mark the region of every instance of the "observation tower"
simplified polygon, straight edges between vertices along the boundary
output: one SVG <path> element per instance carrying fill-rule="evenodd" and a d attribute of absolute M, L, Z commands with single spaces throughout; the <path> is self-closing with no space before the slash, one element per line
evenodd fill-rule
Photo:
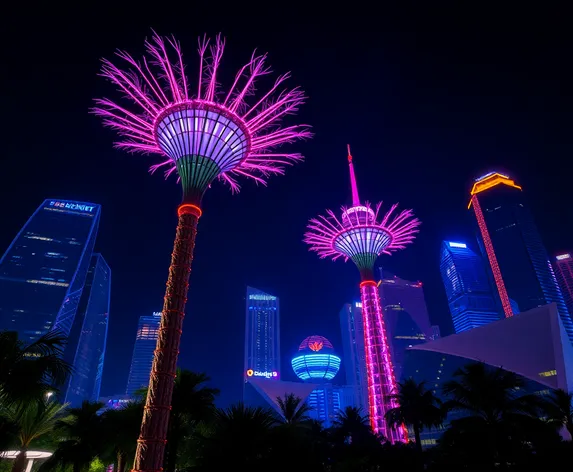
<path fill-rule="evenodd" d="M 276 148 L 283 144 L 310 137 L 307 125 L 280 126 L 282 117 L 294 114 L 306 98 L 299 88 L 287 89 L 283 84 L 290 74 L 281 75 L 260 94 L 256 93 L 259 78 L 271 74 L 264 55 L 252 54 L 250 59 L 236 74 L 226 91 L 221 86 L 220 67 L 225 41 L 219 36 L 212 42 L 205 38 L 198 40 L 199 63 L 195 84 L 187 76 L 180 45 L 174 38 L 164 38 L 154 34 L 151 40 L 145 42 L 146 54 L 140 61 L 120 50 L 116 55 L 125 68 L 116 65 L 111 61 L 103 60 L 101 75 L 113 83 L 122 94 L 126 104 L 105 98 L 97 100 L 93 113 L 102 117 L 104 124 L 117 131 L 121 138 L 115 146 L 126 151 L 160 156 L 161 161 L 150 168 L 151 173 L 162 168 L 166 177 L 175 173 L 182 187 L 183 199 L 177 210 L 178 222 L 148 393 L 134 465 L 136 471 L 156 472 L 162 470 L 171 402 L 198 221 L 202 214 L 202 196 L 216 179 L 228 184 L 233 192 L 240 190 L 237 178 L 246 177 L 264 185 L 271 174 L 284 174 L 284 167 L 302 160 L 301 154 L 288 153 Z"/>
<path fill-rule="evenodd" d="M 391 352 L 386 331 L 378 288 L 374 273 L 374 264 L 380 254 L 390 254 L 413 242 L 420 223 L 411 210 L 397 211 L 396 203 L 382 216 L 380 212 L 381 202 L 373 209 L 368 203 L 362 204 L 359 198 L 352 157 L 348 146 L 348 158 L 352 195 L 352 207 L 342 207 L 342 213 L 339 218 L 332 210 L 327 210 L 327 215 L 310 220 L 304 240 L 321 258 L 352 260 L 358 268 L 361 278 L 360 288 L 362 304 L 368 384 L 369 414 L 373 432 L 382 434 L 390 442 L 407 441 L 407 432 L 404 426 L 389 428 L 385 420 L 385 413 L 398 405 L 392 395 L 396 393 L 396 381 L 391 360 Z"/>

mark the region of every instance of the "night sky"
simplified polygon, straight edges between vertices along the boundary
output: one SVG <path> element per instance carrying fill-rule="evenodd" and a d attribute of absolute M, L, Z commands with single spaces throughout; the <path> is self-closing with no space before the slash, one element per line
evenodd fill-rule
<path fill-rule="evenodd" d="M 361 199 L 412 208 L 424 224 L 414 246 L 381 261 L 385 268 L 404 278 L 423 281 L 432 322 L 448 334 L 452 329 L 439 270 L 439 246 L 442 239 L 474 241 L 467 204 L 471 180 L 491 170 L 505 170 L 523 187 L 550 255 L 573 248 L 573 221 L 570 191 L 573 114 L 571 53 L 573 35 L 564 13 L 481 7 L 480 11 L 414 8 L 398 12 L 379 4 L 380 12 L 358 7 L 355 11 L 324 9 L 313 13 L 301 5 L 267 2 L 263 8 L 240 3 L 234 8 L 198 6 L 198 2 L 185 2 L 186 7 L 168 7 L 169 2 L 152 9 L 108 9 L 98 2 L 99 9 L 32 8 L 4 18 L 3 30 L 11 35 L 2 41 L 1 101 L 3 118 L 0 247 L 2 253 L 36 207 L 46 198 L 81 200 L 103 205 L 97 247 L 112 268 L 112 306 L 102 396 L 125 390 L 138 317 L 161 309 L 181 193 L 175 181 L 146 172 L 157 157 L 127 154 L 113 149 L 114 132 L 103 129 L 99 119 L 87 113 L 94 97 L 119 97 L 111 84 L 97 76 L 100 57 L 111 57 L 117 47 L 139 56 L 152 27 L 162 34 L 175 34 L 182 43 L 189 77 L 195 77 L 197 36 L 221 32 L 228 38 L 222 76 L 229 81 L 254 48 L 269 52 L 269 62 L 277 73 L 292 71 L 291 85 L 300 85 L 310 97 L 296 120 L 313 125 L 314 139 L 289 147 L 306 155 L 306 162 L 288 170 L 286 176 L 272 178 L 267 189 L 245 181 L 241 194 L 233 196 L 224 186 L 215 183 L 203 202 L 179 365 L 207 373 L 222 391 L 219 402 L 223 406 L 240 399 L 243 366 L 245 291 L 247 284 L 281 297 L 282 379 L 293 379 L 289 359 L 301 340 L 311 334 L 325 335 L 341 350 L 338 313 L 344 303 L 358 298 L 358 272 L 350 263 L 321 261 L 301 242 L 307 220 L 328 208 L 336 209 L 350 198 L 345 144 L 352 146 Z"/>

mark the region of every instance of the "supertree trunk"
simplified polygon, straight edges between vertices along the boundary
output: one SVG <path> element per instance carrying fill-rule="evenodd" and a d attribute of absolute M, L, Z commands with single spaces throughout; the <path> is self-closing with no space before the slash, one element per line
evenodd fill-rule
<path fill-rule="evenodd" d="M 391 399 L 391 395 L 395 394 L 397 385 L 391 360 L 391 354 L 386 331 L 377 284 L 372 280 L 365 280 L 360 285 L 365 346 L 368 385 L 369 413 L 371 425 L 374 432 L 382 435 L 390 442 L 407 442 L 407 432 L 404 426 L 389 428 L 384 417 L 387 411 L 398 406 L 397 402 Z"/>
<path fill-rule="evenodd" d="M 178 224 L 167 284 L 158 338 L 151 371 L 150 380 L 140 435 L 138 441 L 133 470 L 145 472 L 158 472 L 162 470 L 174 383 L 187 295 L 198 221 L 201 211 L 196 205 L 182 204 L 178 210 Z"/>

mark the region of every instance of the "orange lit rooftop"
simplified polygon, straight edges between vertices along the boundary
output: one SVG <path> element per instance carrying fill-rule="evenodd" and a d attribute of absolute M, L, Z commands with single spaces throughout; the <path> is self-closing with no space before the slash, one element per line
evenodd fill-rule
<path fill-rule="evenodd" d="M 471 195 L 473 196 L 477 194 L 501 184 L 521 190 L 522 190 L 522 187 L 518 185 L 507 175 L 496 172 L 491 172 L 477 179 L 476 179 L 471 190 Z M 468 207 L 468 209 L 471 205 L 471 200 Z"/>

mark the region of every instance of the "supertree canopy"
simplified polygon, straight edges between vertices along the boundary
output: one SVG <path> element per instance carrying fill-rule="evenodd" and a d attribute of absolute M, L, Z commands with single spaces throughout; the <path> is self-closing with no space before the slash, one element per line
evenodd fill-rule
<path fill-rule="evenodd" d="M 314 382 L 324 380 L 328 381 L 333 379 L 339 371 L 341 362 L 340 357 L 335 354 L 333 347 L 329 340 L 321 336 L 314 335 L 306 338 L 300 345 L 298 352 L 291 360 L 292 367 L 296 375 L 302 380 L 309 380 Z"/>
<path fill-rule="evenodd" d="M 124 51 L 116 54 L 122 66 L 103 59 L 102 75 L 116 85 L 124 97 L 126 104 L 105 98 L 97 100 L 93 112 L 103 118 L 104 124 L 116 130 L 121 138 L 115 146 L 128 151 L 157 155 L 162 159 L 149 170 L 164 169 L 166 177 L 175 173 L 182 185 L 183 199 L 178 208 L 178 223 L 168 280 L 157 347 L 154 358 L 142 427 L 133 469 L 157 472 L 162 468 L 170 408 L 198 219 L 202 215 L 201 201 L 205 192 L 217 178 L 229 184 L 233 191 L 239 191 L 238 177 L 246 177 L 264 185 L 271 174 L 283 174 L 285 166 L 301 160 L 303 156 L 276 149 L 283 144 L 310 137 L 307 125 L 280 126 L 282 118 L 295 113 L 305 99 L 303 92 L 297 88 L 285 89 L 283 84 L 290 74 L 281 75 L 261 93 L 255 93 L 260 79 L 271 73 L 266 63 L 266 56 L 253 53 L 248 62 L 240 68 L 226 90 L 220 86 L 220 67 L 225 43 L 219 35 L 212 43 L 205 38 L 199 41 L 199 65 L 195 82 L 187 76 L 180 45 L 174 38 L 166 39 L 154 34 L 151 40 L 145 42 L 147 55 L 137 60 Z"/>
<path fill-rule="evenodd" d="M 330 257 L 334 260 L 340 258 L 351 259 L 359 269 L 361 276 L 360 286 L 362 303 L 368 383 L 370 419 L 374 432 L 382 434 L 390 441 L 407 441 L 406 427 L 388 428 L 384 417 L 388 410 L 397 406 L 394 396 L 396 392 L 396 382 L 393 369 L 377 283 L 374 279 L 374 263 L 381 254 L 390 254 L 412 242 L 420 224 L 410 209 L 397 212 L 397 205 L 393 205 L 385 215 L 380 214 L 381 204 L 376 205 L 375 210 L 368 204 L 360 204 L 352 157 L 348 148 L 348 156 L 352 194 L 352 207 L 342 207 L 342 214 L 338 218 L 333 211 L 328 210 L 327 215 L 310 220 L 304 240 L 322 258 Z"/>

